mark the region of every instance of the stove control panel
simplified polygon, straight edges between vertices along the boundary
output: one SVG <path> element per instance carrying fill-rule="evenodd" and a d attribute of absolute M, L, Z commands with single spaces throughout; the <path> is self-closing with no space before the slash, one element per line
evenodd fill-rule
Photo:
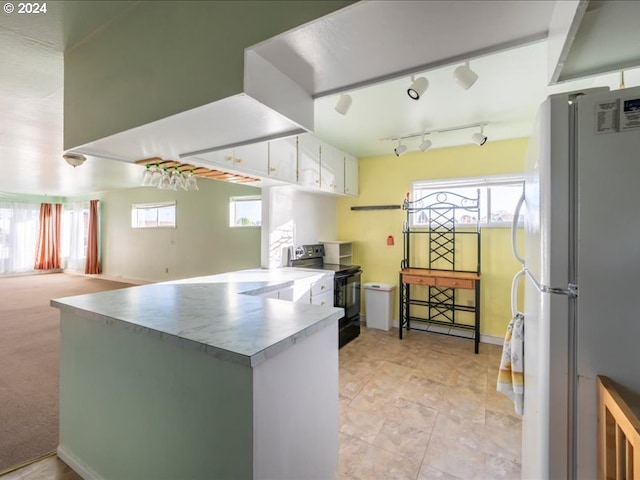
<path fill-rule="evenodd" d="M 314 244 L 312 245 L 306 245 L 295 247 L 294 252 L 294 259 L 298 260 L 301 259 L 322 258 L 324 255 L 324 245 L 320 244 Z"/>

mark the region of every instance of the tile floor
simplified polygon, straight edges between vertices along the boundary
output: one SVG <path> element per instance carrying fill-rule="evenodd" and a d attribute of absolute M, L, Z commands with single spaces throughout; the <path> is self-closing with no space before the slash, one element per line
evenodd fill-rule
<path fill-rule="evenodd" d="M 397 338 L 397 328 L 387 332 L 363 329 L 362 335 L 340 350 L 340 452 L 336 480 L 356 479 L 369 480 L 405 479 L 418 480 L 442 479 L 487 480 L 520 478 L 521 423 L 508 399 L 495 391 L 501 348 L 495 345 L 481 344 L 479 354 L 475 356 L 471 340 L 410 331 L 402 341 Z M 56 457 L 50 457 L 1 477 L 2 480 L 81 480 L 78 476 Z"/>

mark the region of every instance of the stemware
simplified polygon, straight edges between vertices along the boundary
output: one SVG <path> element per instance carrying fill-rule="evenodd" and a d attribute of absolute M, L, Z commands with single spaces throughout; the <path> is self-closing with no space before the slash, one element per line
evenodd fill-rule
<path fill-rule="evenodd" d="M 161 189 L 167 190 L 171 188 L 170 185 L 170 176 L 169 172 L 166 167 L 162 169 L 162 172 L 159 184 L 158 183 L 158 188 Z"/>

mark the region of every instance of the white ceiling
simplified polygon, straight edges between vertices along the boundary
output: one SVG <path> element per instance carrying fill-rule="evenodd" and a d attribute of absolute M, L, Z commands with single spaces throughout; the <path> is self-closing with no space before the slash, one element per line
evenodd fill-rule
<path fill-rule="evenodd" d="M 538 104 L 550 93 L 598 85 L 618 86 L 618 73 L 547 88 L 546 32 L 554 2 L 467 1 L 447 2 L 360 2 L 252 48 L 303 86 L 315 99 L 315 133 L 335 146 L 359 157 L 390 154 L 396 143 L 381 139 L 487 121 L 485 132 L 491 140 L 528 136 Z M 99 191 L 138 186 L 142 166 L 90 157 L 84 165 L 74 169 L 62 161 L 63 52 L 90 37 L 137 2 L 49 2 L 47 15 L 36 16 L 0 15 L 0 169 L 0 193 L 72 196 Z M 471 58 L 471 67 L 480 78 L 468 92 L 460 90 L 451 79 L 452 70 L 466 58 Z M 406 95 L 411 73 L 425 74 L 431 85 L 421 100 L 413 101 Z M 466 143 L 473 130 L 432 134 L 434 148 Z M 333 108 L 340 91 L 347 91 L 353 96 L 353 104 L 347 116 L 338 115 Z M 626 86 L 640 85 L 640 70 L 627 71 Z M 413 149 L 420 139 L 406 142 Z"/>

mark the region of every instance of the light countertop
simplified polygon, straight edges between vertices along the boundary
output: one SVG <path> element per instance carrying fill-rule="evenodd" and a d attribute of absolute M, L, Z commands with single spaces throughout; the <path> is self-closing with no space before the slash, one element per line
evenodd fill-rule
<path fill-rule="evenodd" d="M 261 297 L 259 295 L 302 283 L 312 283 L 329 272 L 320 270 L 289 268 L 271 270 L 261 269 L 246 270 L 146 285 L 51 300 L 52 306 L 88 319 L 102 321 L 130 329 L 136 333 L 156 336 L 164 341 L 205 351 L 214 357 L 253 367 L 336 321 L 343 316 L 343 309 L 329 306 L 322 306 Z"/>

